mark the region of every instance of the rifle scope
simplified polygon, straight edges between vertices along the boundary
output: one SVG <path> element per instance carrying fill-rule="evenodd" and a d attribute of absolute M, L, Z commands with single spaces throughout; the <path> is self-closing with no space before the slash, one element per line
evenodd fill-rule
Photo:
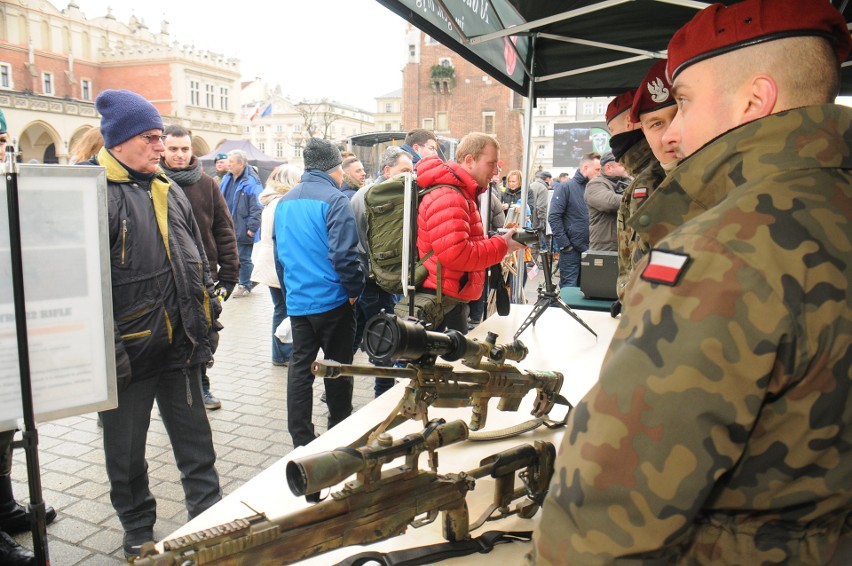
<path fill-rule="evenodd" d="M 368 466 L 377 465 L 379 472 L 382 464 L 403 456 L 416 455 L 424 451 L 430 451 L 468 438 L 468 427 L 464 421 L 458 420 L 447 423 L 442 419 L 431 420 L 423 431 L 407 435 L 403 438 L 395 441 L 387 434 L 379 435 L 375 443 L 359 448 L 344 447 L 289 461 L 286 466 L 286 478 L 292 493 L 297 496 L 315 493 L 339 483 L 354 474 L 364 471 Z"/>
<path fill-rule="evenodd" d="M 524 359 L 528 353 L 528 349 L 518 340 L 502 345 L 496 345 L 497 334 L 489 332 L 484 343 L 468 338 L 456 330 L 448 330 L 444 332 L 428 331 L 420 324 L 411 320 L 402 319 L 393 314 L 381 312 L 366 322 L 364 333 L 364 344 L 366 352 L 372 361 L 387 364 L 396 361 L 425 361 L 439 356 L 448 361 L 473 359 L 477 362 L 483 356 L 496 363 L 502 363 L 507 359 L 519 361 Z"/>

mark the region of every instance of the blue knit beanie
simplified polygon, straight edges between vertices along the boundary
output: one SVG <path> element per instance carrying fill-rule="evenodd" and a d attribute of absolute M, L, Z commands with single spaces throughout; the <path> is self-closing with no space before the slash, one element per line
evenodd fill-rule
<path fill-rule="evenodd" d="M 112 148 L 143 132 L 153 129 L 164 130 L 162 118 L 157 109 L 149 102 L 140 95 L 128 90 L 105 90 L 96 98 L 96 108 L 102 116 L 100 130 L 107 148 Z"/>

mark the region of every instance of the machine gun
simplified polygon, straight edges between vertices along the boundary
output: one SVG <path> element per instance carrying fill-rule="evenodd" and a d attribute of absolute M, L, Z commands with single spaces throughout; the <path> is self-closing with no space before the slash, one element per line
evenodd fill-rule
<path fill-rule="evenodd" d="M 394 315 L 382 312 L 366 323 L 364 345 L 371 360 L 387 363 L 391 361 L 409 362 L 406 368 L 340 364 L 330 360 L 316 360 L 310 368 L 315 376 L 326 378 L 355 375 L 406 378 L 410 379 L 402 399 L 391 413 L 366 440 L 371 441 L 385 431 L 408 419 L 417 419 L 427 424 L 429 406 L 444 408 L 473 407 L 469 428 L 475 432 L 486 425 L 489 399 L 499 397 L 498 409 L 502 411 L 517 411 L 521 401 L 530 390 L 536 390 L 537 394 L 531 414 L 538 418 L 529 428 L 519 429 L 494 437 L 509 436 L 543 425 L 556 426 L 564 423 L 551 421 L 546 418 L 556 402 L 572 407 L 559 393 L 563 383 L 563 373 L 547 371 L 525 371 L 507 363 L 507 360 L 523 360 L 529 352 L 519 339 L 508 345 L 496 345 L 496 334 L 490 332 L 484 342 L 467 338 L 458 331 L 450 330 L 443 333 L 430 331 L 414 321 L 401 319 Z M 460 360 L 471 370 L 459 370 L 450 365 L 436 363 L 437 355 L 448 361 Z M 365 443 L 363 437 L 356 444 Z"/>
<path fill-rule="evenodd" d="M 292 493 L 300 495 L 336 485 L 355 473 L 356 478 L 323 502 L 274 520 L 258 514 L 163 542 L 164 553 L 158 553 L 152 542 L 143 545 L 142 555 L 132 563 L 137 566 L 251 565 L 265 563 L 288 564 L 345 546 L 372 543 L 405 533 L 409 525 L 416 528 L 432 522 L 443 512 L 443 535 L 449 541 L 468 540 L 470 531 L 486 522 L 514 514 L 528 519 L 536 513 L 548 488 L 553 472 L 555 449 L 552 444 L 539 441 L 532 445 L 521 445 L 483 460 L 478 468 L 465 472 L 444 475 L 417 469 L 419 453 L 464 440 L 469 430 L 462 420 L 444 424 L 444 420 L 431 421 L 422 432 L 408 435 L 396 442 L 385 433 L 375 443 L 358 449 L 342 448 L 290 461 L 285 474 Z M 470 525 L 465 497 L 479 479 L 488 476 L 496 479 L 495 500 L 479 519 Z M 404 455 L 406 464 L 383 472 L 382 465 Z M 515 489 L 516 473 L 524 485 Z M 510 508 L 513 501 L 524 498 L 514 509 Z"/>

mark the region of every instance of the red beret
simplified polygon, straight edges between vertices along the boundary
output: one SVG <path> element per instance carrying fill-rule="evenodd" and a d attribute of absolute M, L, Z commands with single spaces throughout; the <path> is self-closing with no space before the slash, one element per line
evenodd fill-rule
<path fill-rule="evenodd" d="M 821 36 L 831 40 L 840 63 L 846 61 L 852 41 L 844 16 L 826 0 L 746 0 L 727 7 L 718 3 L 705 8 L 675 34 L 669 42 L 667 75 L 673 80 L 683 69 L 695 63 L 744 47 L 771 40 L 803 36 Z"/>
<path fill-rule="evenodd" d="M 605 114 L 605 118 L 607 125 L 614 118 L 623 112 L 630 109 L 636 89 L 632 89 L 623 93 L 612 100 L 608 106 Z"/>
<path fill-rule="evenodd" d="M 654 63 L 638 87 L 631 106 L 630 117 L 631 122 L 639 123 L 640 114 L 648 112 L 674 104 L 675 102 L 671 91 L 672 87 L 666 76 L 666 68 L 667 60 L 663 59 Z"/>

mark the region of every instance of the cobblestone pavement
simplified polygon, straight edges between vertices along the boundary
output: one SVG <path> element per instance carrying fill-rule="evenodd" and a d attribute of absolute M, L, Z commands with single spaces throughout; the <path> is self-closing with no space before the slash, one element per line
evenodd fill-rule
<path fill-rule="evenodd" d="M 293 449 L 286 428 L 286 368 L 271 365 L 271 327 L 272 305 L 268 289 L 259 285 L 250 296 L 226 301 L 221 321 L 225 325 L 214 365 L 209 371 L 212 392 L 222 401 L 222 409 L 207 412 L 213 431 L 222 491 L 227 495 Z M 122 529 L 109 500 L 109 486 L 105 470 L 102 439 L 94 413 L 39 424 L 39 453 L 44 500 L 58 510 L 57 519 L 47 527 L 49 555 L 53 566 L 123 564 Z M 187 521 L 182 489 L 168 438 L 155 405 L 148 440 L 147 454 L 151 489 L 157 501 L 158 520 L 154 532 L 156 537 L 163 538 Z M 15 495 L 21 503 L 28 501 L 26 462 L 23 450 L 15 452 L 12 476 Z M 356 411 L 374 398 L 372 378 L 356 380 L 352 403 Z M 324 432 L 328 412 L 325 404 L 320 402 L 321 381 L 316 382 L 314 400 L 314 421 L 318 435 Z M 20 544 L 32 548 L 31 534 L 15 537 Z M 355 361 L 367 362 L 360 351 Z"/>
<path fill-rule="evenodd" d="M 217 465 L 223 495 L 227 495 L 292 450 L 291 440 L 286 430 L 286 368 L 271 365 L 271 328 L 272 304 L 268 289 L 260 285 L 248 296 L 226 301 L 221 320 L 224 326 L 214 365 L 208 372 L 213 393 L 222 401 L 222 409 L 207 412 L 211 423 L 217 455 Z M 49 554 L 52 566 L 125 564 L 121 548 L 123 531 L 109 500 L 109 486 L 105 469 L 102 439 L 95 414 L 87 414 L 39 424 L 39 454 L 44 501 L 58 510 L 57 519 L 47 527 Z M 183 492 L 168 438 L 155 405 L 148 437 L 147 455 L 151 489 L 157 501 L 158 519 L 153 533 L 159 540 L 183 525 L 188 519 L 183 501 Z M 14 492 L 18 501 L 25 504 L 28 499 L 26 461 L 22 449 L 15 452 L 12 476 Z M 353 399 L 354 410 L 360 409 L 373 399 L 373 379 L 356 377 Z M 317 434 L 324 433 L 328 410 L 320 400 L 323 385 L 317 380 L 314 389 L 314 421 Z M 530 278 L 525 286 L 528 302 L 535 302 L 538 280 Z M 31 533 L 15 537 L 20 544 L 32 548 Z M 366 363 L 366 356 L 359 351 L 354 362 Z"/>

